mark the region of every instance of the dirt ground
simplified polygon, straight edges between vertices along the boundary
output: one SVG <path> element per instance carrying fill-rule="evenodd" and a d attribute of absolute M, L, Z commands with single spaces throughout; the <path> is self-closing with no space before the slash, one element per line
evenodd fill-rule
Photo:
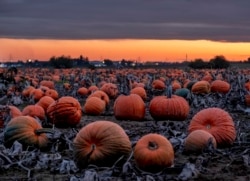
<path fill-rule="evenodd" d="M 117 121 L 110 110 L 106 115 L 96 116 L 90 116 L 84 115 L 78 127 L 73 129 L 58 129 L 58 135 L 53 139 L 57 141 L 56 149 L 42 152 L 35 150 L 29 151 L 25 150 L 21 150 L 18 154 L 14 154 L 13 148 L 7 151 L 1 146 L 0 163 L 1 161 L 0 178 L 1 181 L 8 180 L 53 180 L 62 181 L 66 180 L 75 181 L 79 180 L 84 181 L 92 181 L 90 180 L 103 181 L 129 180 L 142 181 L 185 180 L 200 180 L 237 181 L 246 181 L 250 180 L 250 150 L 249 139 L 250 117 L 247 113 L 237 112 L 231 113 L 237 127 L 238 135 L 237 139 L 232 147 L 213 150 L 209 148 L 200 154 L 185 154 L 183 151 L 183 141 L 187 134 L 187 127 L 192 116 L 191 113 L 188 119 L 182 122 L 172 121 L 167 120 L 163 121 L 154 121 L 148 112 L 144 121 Z M 133 147 L 140 137 L 148 133 L 158 133 L 164 135 L 170 140 L 174 147 L 175 153 L 175 157 L 174 166 L 166 169 L 159 173 L 155 174 L 144 172 L 138 169 L 135 164 L 132 155 L 123 166 L 119 166 L 115 165 L 111 168 L 102 168 L 91 165 L 85 169 L 78 169 L 73 163 L 73 152 L 71 142 L 79 129 L 84 125 L 97 120 L 108 120 L 116 122 L 124 128 L 130 139 Z M 7 164 L 8 160 L 3 156 L 4 152 L 12 160 L 12 164 Z M 47 159 L 46 163 L 42 164 L 42 162 Z"/>

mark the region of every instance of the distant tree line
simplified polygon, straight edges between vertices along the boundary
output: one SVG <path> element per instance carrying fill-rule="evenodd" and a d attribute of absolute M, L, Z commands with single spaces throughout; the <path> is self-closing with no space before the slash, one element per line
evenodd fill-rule
<path fill-rule="evenodd" d="M 208 62 L 206 62 L 201 59 L 197 59 L 193 61 L 191 61 L 188 65 L 190 68 L 197 69 L 209 68 L 216 69 L 228 68 L 230 66 L 230 62 L 223 56 L 216 56 Z"/>

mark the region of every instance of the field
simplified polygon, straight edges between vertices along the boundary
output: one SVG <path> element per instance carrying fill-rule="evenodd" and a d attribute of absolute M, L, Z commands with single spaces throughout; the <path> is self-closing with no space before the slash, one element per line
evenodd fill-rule
<path fill-rule="evenodd" d="M 222 180 L 233 181 L 238 180 L 243 181 L 250 180 L 250 111 L 248 107 L 247 97 L 249 89 L 247 85 L 249 77 L 250 70 L 232 68 L 228 70 L 190 70 L 186 72 L 179 69 L 123 69 L 119 70 L 105 69 L 88 70 L 76 69 L 27 69 L 15 73 L 15 83 L 10 81 L 2 87 L 0 100 L 2 117 L 4 122 L 0 132 L 0 180 L 54 180 L 89 181 L 94 180 L 98 181 L 133 180 L 139 181 L 188 180 Z M 128 136 L 133 149 L 141 137 L 150 133 L 156 133 L 164 136 L 170 141 L 174 149 L 174 164 L 156 173 L 144 171 L 137 166 L 132 151 L 124 162 L 119 159 L 110 167 L 90 164 L 83 168 L 78 167 L 75 160 L 73 141 L 80 129 L 91 123 L 100 120 L 107 120 L 116 123 L 122 127 Z M 8 105 L 14 105 L 22 111 L 27 105 L 34 105 L 39 101 L 34 94 L 25 97 L 22 91 L 29 86 L 39 89 L 45 89 L 41 84 L 42 80 L 48 80 L 54 83 L 53 89 L 57 91 L 58 97 L 71 96 L 78 100 L 82 109 L 82 115 L 80 121 L 76 126 L 68 128 L 60 128 L 50 123 L 46 114 L 44 120 L 39 120 L 42 126 L 53 129 L 53 134 L 47 134 L 49 141 L 48 147 L 41 149 L 30 146 L 25 146 L 16 141 L 10 146 L 6 146 L 4 136 L 6 125 L 12 118 L 7 109 Z M 184 146 L 185 140 L 189 134 L 188 128 L 192 119 L 198 112 L 211 107 L 219 108 L 229 113 L 234 123 L 236 136 L 232 144 L 215 148 L 210 143 L 200 152 L 186 152 Z M 150 103 L 153 98 L 164 95 L 169 91 L 168 87 L 172 87 L 173 96 L 178 88 L 188 87 L 189 95 L 183 95 L 190 108 L 188 114 L 184 120 L 177 120 L 178 115 L 170 118 L 156 120 L 150 113 Z M 142 120 L 117 119 L 114 112 L 114 103 L 121 94 L 129 95 L 131 90 L 140 85 L 145 89 L 147 97 L 143 99 L 145 106 L 145 114 Z M 109 100 L 104 109 L 99 115 L 88 114 L 84 107 L 91 92 L 81 96 L 78 90 L 81 86 L 88 89 L 94 84 L 100 91 L 105 83 L 111 83 L 117 85 L 117 90 L 110 92 L 106 89 Z M 223 80 L 231 86 L 227 92 L 218 92 L 211 88 L 213 80 Z M 200 88 L 201 93 L 192 91 L 193 83 L 201 80 L 208 81 L 210 90 Z M 162 80 L 164 84 L 163 88 L 153 85 L 153 80 Z M 179 83 L 180 87 L 174 84 L 175 80 Z M 4 98 L 5 92 L 9 95 Z M 225 131 L 221 129 L 219 133 Z"/>

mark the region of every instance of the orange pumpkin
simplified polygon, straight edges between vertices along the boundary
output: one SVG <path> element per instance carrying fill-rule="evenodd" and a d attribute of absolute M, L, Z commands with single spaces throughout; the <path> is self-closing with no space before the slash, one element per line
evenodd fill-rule
<path fill-rule="evenodd" d="M 100 90 L 97 90 L 93 92 L 88 96 L 88 98 L 93 97 L 97 97 L 104 101 L 106 104 L 107 107 L 108 105 L 110 100 L 109 97 L 104 91 Z"/>
<path fill-rule="evenodd" d="M 171 120 L 182 121 L 186 119 L 189 113 L 190 108 L 188 103 L 183 97 L 175 95 L 171 95 L 170 97 L 164 96 L 156 96 L 150 101 L 149 108 L 150 115 L 156 120 Z"/>
<path fill-rule="evenodd" d="M 22 115 L 22 114 L 21 110 L 17 107 L 12 105 L 9 105 L 8 107 L 10 110 L 10 114 L 11 118 L 14 118 Z"/>
<path fill-rule="evenodd" d="M 47 111 L 48 118 L 51 123 L 58 127 L 74 127 L 80 122 L 82 115 L 82 111 L 81 106 L 78 100 L 73 97 L 69 96 L 63 96 L 48 106 Z"/>
<path fill-rule="evenodd" d="M 54 82 L 50 80 L 42 80 L 39 85 L 41 86 L 45 86 L 51 89 L 54 89 L 55 87 Z"/>
<path fill-rule="evenodd" d="M 90 94 L 96 91 L 96 90 L 100 90 L 99 89 L 97 86 L 93 85 L 89 87 L 88 90 L 88 94 Z"/>
<path fill-rule="evenodd" d="M 146 100 L 147 96 L 146 90 L 142 87 L 137 87 L 133 88 L 130 92 L 130 94 L 136 94 L 140 96 L 143 100 Z"/>
<path fill-rule="evenodd" d="M 216 92 L 225 94 L 229 92 L 230 88 L 230 84 L 228 82 L 221 80 L 215 80 L 211 82 L 211 92 Z"/>
<path fill-rule="evenodd" d="M 22 92 L 22 96 L 26 98 L 30 97 L 31 91 L 32 91 L 36 88 L 32 86 L 28 86 L 24 88 Z"/>
<path fill-rule="evenodd" d="M 200 111 L 194 115 L 192 119 L 188 128 L 189 133 L 196 130 L 205 130 L 212 134 L 216 140 L 218 146 L 224 146 L 233 144 L 236 138 L 236 131 L 233 120 L 229 113 L 220 108 L 207 108 Z"/>
<path fill-rule="evenodd" d="M 52 97 L 48 96 L 44 96 L 35 104 L 41 106 L 44 110 L 46 112 L 48 106 L 55 101 Z"/>
<path fill-rule="evenodd" d="M 99 115 L 105 111 L 106 105 L 105 101 L 97 97 L 89 97 L 86 101 L 83 108 L 86 114 L 91 115 Z"/>
<path fill-rule="evenodd" d="M 116 119 L 121 120 L 133 120 L 138 121 L 143 120 L 143 119 L 145 116 L 145 111 L 146 107 L 144 102 L 140 96 L 136 94 L 131 94 L 129 95 L 119 95 L 116 99 L 114 103 L 114 115 Z"/>
<path fill-rule="evenodd" d="M 203 130 L 193 130 L 186 138 L 184 144 L 184 148 L 186 152 L 201 152 L 207 147 L 209 142 L 211 142 L 213 145 L 215 149 L 217 146 L 216 140 L 215 140 L 214 136 L 207 131 Z"/>
<path fill-rule="evenodd" d="M 36 118 L 36 117 L 40 119 L 41 121 L 45 120 L 45 110 L 39 105 L 27 105 L 27 107 L 26 105 L 22 111 L 22 115 L 26 116 L 30 116 Z"/>
<path fill-rule="evenodd" d="M 211 88 L 210 83 L 208 81 L 202 80 L 203 81 L 198 81 L 192 85 L 191 91 L 196 94 L 206 94 L 210 92 Z"/>
<path fill-rule="evenodd" d="M 42 127 L 33 117 L 29 116 L 19 116 L 10 120 L 10 121 L 7 125 L 4 134 L 4 142 L 7 147 L 11 147 L 14 141 L 18 141 L 22 144 L 26 146 L 34 146 L 40 148 L 46 147 L 48 143 L 48 139 L 46 133 L 52 131 L 44 130 Z"/>
<path fill-rule="evenodd" d="M 117 97 L 118 93 L 118 89 L 116 84 L 110 83 L 104 83 L 106 84 L 102 84 L 104 85 L 99 89 L 105 92 L 110 98 L 114 98 Z"/>
<path fill-rule="evenodd" d="M 153 89 L 160 90 L 164 90 L 166 87 L 165 83 L 161 80 L 159 79 L 155 79 L 152 83 L 152 85 L 151 85 Z"/>
<path fill-rule="evenodd" d="M 159 172 L 163 170 L 165 168 L 172 166 L 174 162 L 174 150 L 172 145 L 169 140 L 165 137 L 159 134 L 154 133 L 150 133 L 146 135 L 145 135 L 139 139 L 134 148 L 134 157 L 136 165 L 142 170 L 149 172 Z"/>
<path fill-rule="evenodd" d="M 43 91 L 40 89 L 39 88 L 32 90 L 30 93 L 30 98 L 32 99 L 36 102 L 38 102 L 40 98 L 44 96 L 45 95 Z"/>
<path fill-rule="evenodd" d="M 113 122 L 104 120 L 97 120 L 97 121 L 90 123 L 82 128 L 78 133 L 75 138 L 73 142 L 74 146 L 74 153 L 76 161 L 80 167 L 85 167 L 90 164 L 93 164 L 99 166 L 112 166 L 121 156 L 128 157 L 131 151 L 131 143 L 129 138 L 126 133 L 121 126 Z"/>
<path fill-rule="evenodd" d="M 79 89 L 78 87 L 77 93 L 78 95 L 83 96 L 87 96 L 89 92 L 87 88 L 85 87 L 80 87 Z"/>
<path fill-rule="evenodd" d="M 57 100 L 59 97 L 59 95 L 57 91 L 53 89 L 49 89 L 47 90 L 46 90 L 44 95 L 47 96 L 49 96 L 55 100 Z"/>

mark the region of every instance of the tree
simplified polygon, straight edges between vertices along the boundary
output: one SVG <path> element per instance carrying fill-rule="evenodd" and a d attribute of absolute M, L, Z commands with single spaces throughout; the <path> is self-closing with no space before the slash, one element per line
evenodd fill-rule
<path fill-rule="evenodd" d="M 199 69 L 206 68 L 207 67 L 207 63 L 205 62 L 201 59 L 195 59 L 195 60 L 189 63 L 188 66 L 191 68 L 195 69 Z"/>
<path fill-rule="evenodd" d="M 49 61 L 51 65 L 55 68 L 71 68 L 73 67 L 73 63 L 72 59 L 68 56 L 69 57 L 63 56 L 59 56 L 61 57 L 51 57 Z"/>
<path fill-rule="evenodd" d="M 216 69 L 228 68 L 230 64 L 223 55 L 218 55 L 220 56 L 215 56 L 214 58 L 209 61 L 210 67 Z"/>
<path fill-rule="evenodd" d="M 113 65 L 113 61 L 109 59 L 104 59 L 104 64 L 108 67 L 114 66 Z"/>

